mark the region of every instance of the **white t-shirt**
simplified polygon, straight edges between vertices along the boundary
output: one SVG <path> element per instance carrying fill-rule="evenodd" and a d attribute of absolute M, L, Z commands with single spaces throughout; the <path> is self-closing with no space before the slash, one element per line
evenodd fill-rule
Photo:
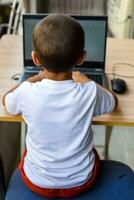
<path fill-rule="evenodd" d="M 97 85 L 92 81 L 83 84 L 74 82 L 73 80 L 55 81 L 47 79 L 43 79 L 41 82 L 31 83 L 26 81 L 11 93 L 8 94 L 5 99 L 6 108 L 8 112 L 14 115 L 21 113 L 28 127 L 27 131 L 26 142 L 27 154 L 24 163 L 24 172 L 31 182 L 40 187 L 49 188 L 68 188 L 78 186 L 83 184 L 91 177 L 94 164 L 93 141 L 93 137 L 91 128 L 92 118 L 94 116 L 110 112 L 114 109 L 115 103 L 114 99 L 111 93 L 107 92 Z"/>

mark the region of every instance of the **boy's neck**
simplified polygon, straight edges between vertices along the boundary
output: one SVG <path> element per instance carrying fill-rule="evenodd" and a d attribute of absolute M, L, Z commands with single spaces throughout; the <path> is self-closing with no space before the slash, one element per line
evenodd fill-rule
<path fill-rule="evenodd" d="M 48 79 L 57 81 L 61 81 L 68 80 L 72 79 L 72 72 L 62 73 L 56 73 L 50 72 L 46 70 L 45 73 L 45 77 Z"/>

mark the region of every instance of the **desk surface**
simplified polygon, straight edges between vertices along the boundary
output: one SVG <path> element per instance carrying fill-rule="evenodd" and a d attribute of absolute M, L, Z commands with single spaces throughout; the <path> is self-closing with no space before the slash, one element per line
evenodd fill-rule
<path fill-rule="evenodd" d="M 4 35 L 0 41 L 0 99 L 2 99 L 2 95 L 16 82 L 11 79 L 12 74 L 13 75 L 21 72 L 23 64 L 22 59 L 22 37 L 15 35 Z M 93 124 L 108 125 L 134 126 L 134 78 L 122 78 L 127 82 L 128 91 L 122 95 L 118 95 L 119 101 L 119 105 L 115 112 L 97 117 L 93 118 Z M 108 38 L 107 44 L 106 63 L 106 73 L 108 74 L 112 72 L 112 68 L 113 64 L 118 62 L 125 63 L 129 63 L 134 65 L 134 40 L 130 39 L 120 39 Z M 2 107 L 2 103 L 0 101 L 0 121 L 4 121 L 21 122 L 23 118 L 20 116 L 11 116 L 4 111 Z M 134 68 L 127 66 L 124 66 L 116 68 L 116 73 L 130 76 L 134 76 Z M 112 76 L 108 75 L 109 82 Z"/>

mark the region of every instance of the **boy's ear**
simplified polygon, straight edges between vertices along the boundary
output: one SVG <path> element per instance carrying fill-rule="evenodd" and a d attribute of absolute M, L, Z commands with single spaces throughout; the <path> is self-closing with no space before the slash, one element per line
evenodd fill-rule
<path fill-rule="evenodd" d="M 41 64 L 39 60 L 35 51 L 32 51 L 31 53 L 32 59 L 35 65 L 37 66 L 41 66 Z"/>
<path fill-rule="evenodd" d="M 87 57 L 87 56 L 85 49 L 79 58 L 76 64 L 79 65 L 83 64 Z"/>

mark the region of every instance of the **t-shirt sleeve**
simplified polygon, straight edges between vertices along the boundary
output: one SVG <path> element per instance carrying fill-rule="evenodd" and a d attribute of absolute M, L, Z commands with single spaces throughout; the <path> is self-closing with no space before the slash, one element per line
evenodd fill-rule
<path fill-rule="evenodd" d="M 16 115 L 21 113 L 22 111 L 22 107 L 23 97 L 25 93 L 27 86 L 31 83 L 27 82 L 23 82 L 21 85 L 12 92 L 8 93 L 5 98 L 5 105 L 7 112 L 13 115 Z"/>
<path fill-rule="evenodd" d="M 96 91 L 96 101 L 95 105 L 94 112 L 93 116 L 95 116 L 107 113 L 112 112 L 115 107 L 115 100 L 112 94 L 109 92 L 105 90 L 101 87 L 100 88 L 97 84 L 96 86 L 97 90 Z"/>

